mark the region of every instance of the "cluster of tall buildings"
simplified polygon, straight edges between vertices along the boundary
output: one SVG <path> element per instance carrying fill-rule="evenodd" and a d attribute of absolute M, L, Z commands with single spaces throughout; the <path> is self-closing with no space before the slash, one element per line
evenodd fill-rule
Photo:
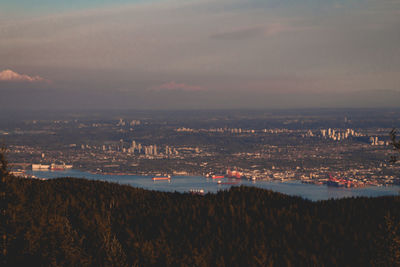
<path fill-rule="evenodd" d="M 129 122 L 129 125 L 132 126 L 140 125 L 141 124 L 140 120 L 131 120 L 133 121 Z M 128 123 L 121 118 L 120 117 L 118 124 L 117 122 L 117 126 L 124 126 L 128 124 Z"/>
<path fill-rule="evenodd" d="M 130 126 L 134 126 L 142 124 L 141 123 L 141 121 L 139 120 L 133 120 L 130 122 Z"/>
<path fill-rule="evenodd" d="M 382 140 L 379 140 L 378 137 L 373 137 L 372 135 L 369 139 L 371 143 L 371 145 L 377 146 L 380 145 L 389 145 L 389 143 L 387 140 L 386 142 Z"/>
<path fill-rule="evenodd" d="M 131 144 L 131 146 L 132 147 L 128 148 L 128 152 L 134 154 L 137 152 L 139 154 L 143 153 L 142 152 L 142 144 L 138 143 L 135 143 L 137 142 L 133 140 Z"/>
<path fill-rule="evenodd" d="M 155 155 L 159 154 L 157 152 L 157 146 L 155 145 L 150 145 L 148 146 L 144 146 L 144 151 L 145 155 Z"/>
<path fill-rule="evenodd" d="M 338 141 L 346 139 L 350 137 L 355 137 L 364 136 L 360 133 L 359 133 L 352 129 L 340 130 L 334 129 L 328 128 L 330 129 L 322 129 L 320 130 L 322 138 L 328 138 L 333 140 Z"/>
<path fill-rule="evenodd" d="M 177 155 L 178 153 L 178 151 L 174 148 L 167 145 L 165 147 L 165 155 L 173 155 L 173 154 Z"/>
<path fill-rule="evenodd" d="M 82 150 L 89 149 L 99 149 L 103 151 L 118 151 L 124 153 L 134 154 L 138 155 L 142 154 L 155 156 L 160 155 L 179 155 L 178 151 L 174 148 L 170 146 L 166 145 L 164 149 L 160 149 L 156 144 L 150 145 L 143 145 L 139 143 L 134 140 L 132 141 L 130 146 L 126 148 L 126 143 L 121 139 L 118 144 L 95 146 L 91 146 L 86 144 L 82 144 L 81 147 Z"/>
<path fill-rule="evenodd" d="M 128 153 L 137 154 L 153 155 L 155 156 L 160 154 L 162 149 L 159 149 L 156 144 L 147 146 L 139 143 L 136 143 L 136 141 L 132 141 L 131 147 L 127 150 Z M 174 148 L 167 145 L 164 150 L 164 154 L 167 155 L 177 155 L 178 151 Z"/>

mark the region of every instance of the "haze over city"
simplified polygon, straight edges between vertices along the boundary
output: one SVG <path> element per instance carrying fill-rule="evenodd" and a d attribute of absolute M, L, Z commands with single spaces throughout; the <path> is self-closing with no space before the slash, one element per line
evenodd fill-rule
<path fill-rule="evenodd" d="M 400 266 L 400 0 L 56 0 L 0 0 L 0 266 L 220 266 Z"/>
<path fill-rule="evenodd" d="M 400 2 L 387 0 L 379 1 L 318 1 L 260 0 L 122 1 L 2 1 L 0 5 L 0 109 L 56 109 L 76 108 L 173 109 L 267 108 L 359 107 L 397 107 L 400 99 Z"/>

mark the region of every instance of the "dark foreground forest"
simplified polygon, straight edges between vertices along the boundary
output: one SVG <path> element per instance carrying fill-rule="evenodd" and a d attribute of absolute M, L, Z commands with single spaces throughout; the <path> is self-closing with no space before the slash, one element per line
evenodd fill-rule
<path fill-rule="evenodd" d="M 9 266 L 372 266 L 395 266 L 399 264 L 400 252 L 399 226 L 400 218 L 400 197 L 358 198 L 313 202 L 257 188 L 241 187 L 203 196 L 186 194 L 157 192 L 111 183 L 70 178 L 63 178 L 44 181 L 7 176 L 2 186 L 7 206 L 1 225 L 5 232 L 2 264 Z"/>

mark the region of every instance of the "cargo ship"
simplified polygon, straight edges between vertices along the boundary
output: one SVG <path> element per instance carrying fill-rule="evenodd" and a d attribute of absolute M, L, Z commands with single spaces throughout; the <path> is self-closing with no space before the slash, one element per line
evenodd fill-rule
<path fill-rule="evenodd" d="M 219 180 L 217 183 L 219 184 L 217 185 L 236 185 L 240 183 L 238 182 L 223 182 Z"/>
<path fill-rule="evenodd" d="M 340 187 L 345 187 L 347 188 L 364 186 L 364 184 L 357 182 L 350 181 L 349 179 L 341 178 L 336 178 L 330 177 L 327 182 L 326 181 L 327 186 Z"/>
<path fill-rule="evenodd" d="M 48 170 L 50 167 L 50 165 L 34 164 L 32 164 L 32 170 Z"/>
<path fill-rule="evenodd" d="M 340 187 L 344 187 L 345 185 L 345 183 L 343 179 L 332 178 L 332 177 L 330 178 L 329 179 L 326 184 L 328 185 L 326 186 Z"/>
<path fill-rule="evenodd" d="M 238 179 L 244 178 L 244 177 L 243 173 L 236 170 L 232 171 L 229 168 L 226 172 L 226 176 L 229 178 L 233 178 Z"/>
<path fill-rule="evenodd" d="M 154 181 L 156 181 L 169 180 L 167 181 L 171 180 L 171 176 L 169 174 L 168 176 L 164 176 L 152 177 L 153 182 Z"/>
<path fill-rule="evenodd" d="M 50 170 L 57 171 L 63 171 L 67 169 L 72 169 L 73 166 L 71 165 L 62 164 L 58 164 L 52 163 L 50 166 Z"/>
<path fill-rule="evenodd" d="M 206 176 L 206 178 L 219 179 L 225 178 L 225 175 L 218 174 L 212 173 L 207 173 Z"/>

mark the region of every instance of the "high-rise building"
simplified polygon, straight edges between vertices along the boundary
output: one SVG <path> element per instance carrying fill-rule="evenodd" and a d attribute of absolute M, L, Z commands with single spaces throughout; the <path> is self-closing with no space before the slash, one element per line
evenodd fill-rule
<path fill-rule="evenodd" d="M 136 143 L 134 139 L 132 142 L 131 148 L 132 147 L 134 149 L 136 149 Z"/>
<path fill-rule="evenodd" d="M 123 139 L 120 139 L 119 144 L 119 151 L 122 151 L 123 149 Z"/>
<path fill-rule="evenodd" d="M 122 118 L 120 118 L 118 124 L 117 122 L 117 126 L 125 126 L 126 123 L 125 122 Z"/>

